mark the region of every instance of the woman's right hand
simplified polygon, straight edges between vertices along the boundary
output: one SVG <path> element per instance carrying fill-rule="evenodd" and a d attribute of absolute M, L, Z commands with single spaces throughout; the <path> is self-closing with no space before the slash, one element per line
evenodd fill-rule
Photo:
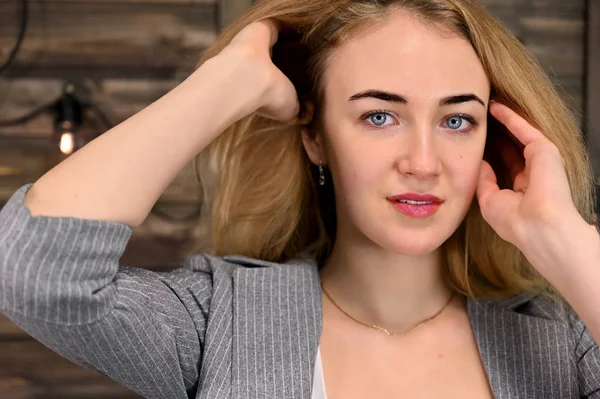
<path fill-rule="evenodd" d="M 270 52 L 278 37 L 277 25 L 270 20 L 249 24 L 216 56 L 206 62 L 181 84 L 140 112 L 101 135 L 40 178 L 28 193 L 25 202 L 32 215 L 63 216 L 85 219 L 114 221 L 131 226 L 139 226 L 146 218 L 160 196 L 179 172 L 228 127 L 245 116 L 255 112 L 265 117 L 281 121 L 292 121 L 298 114 L 298 98 L 293 84 L 272 62 Z"/>
<path fill-rule="evenodd" d="M 232 63 L 237 66 L 236 73 L 240 73 L 243 80 L 256 79 L 255 83 L 259 84 L 260 89 L 256 101 L 254 112 L 261 116 L 280 121 L 288 121 L 297 117 L 299 110 L 298 96 L 292 83 L 273 63 L 271 59 L 271 51 L 279 36 L 279 26 L 274 20 L 266 19 L 249 24 L 238 33 L 229 44 L 217 57 L 227 59 L 226 63 Z"/>

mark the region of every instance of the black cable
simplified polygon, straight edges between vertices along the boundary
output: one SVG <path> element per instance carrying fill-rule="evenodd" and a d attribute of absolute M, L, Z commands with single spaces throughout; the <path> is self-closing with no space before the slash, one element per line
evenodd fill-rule
<path fill-rule="evenodd" d="M 46 112 L 55 114 L 59 111 L 58 107 L 60 104 L 61 99 L 64 99 L 65 93 L 62 96 L 50 103 L 45 104 L 31 111 L 24 115 L 14 119 L 8 120 L 0 120 L 0 128 L 16 126 L 23 124 L 33 119 Z M 93 102 L 89 101 L 80 103 L 81 111 L 84 111 L 88 109 L 92 111 L 107 131 L 115 126 L 114 125 L 103 111 Z M 82 121 L 75 121 L 79 123 Z"/>
<path fill-rule="evenodd" d="M 222 2 L 218 1 L 214 8 L 214 14 L 213 14 L 215 26 L 217 27 L 217 33 L 221 32 L 223 27 L 221 26 L 222 20 L 221 21 L 222 9 Z"/>
<path fill-rule="evenodd" d="M 10 120 L 0 120 L 0 127 L 8 127 L 20 125 L 25 123 L 35 118 L 41 114 L 52 110 L 54 106 L 54 103 L 49 103 L 41 106 L 20 117 Z"/>
<path fill-rule="evenodd" d="M 21 24 L 20 28 L 15 45 L 10 52 L 7 59 L 4 63 L 0 65 L 0 75 L 7 69 L 14 59 L 19 51 L 25 35 L 27 29 L 29 14 L 28 0 L 22 0 L 22 10 Z"/>
<path fill-rule="evenodd" d="M 114 125 L 110 120 L 104 111 L 101 110 L 96 103 L 90 102 L 84 104 L 85 108 L 92 110 L 92 111 L 103 125 L 106 130 L 113 129 Z"/>
<path fill-rule="evenodd" d="M 193 222 L 198 220 L 201 215 L 201 210 L 199 209 L 195 210 L 194 212 L 184 216 L 180 217 L 175 217 L 166 212 L 162 210 L 156 205 L 150 209 L 150 214 L 154 215 L 164 220 L 175 223 L 189 222 Z"/>

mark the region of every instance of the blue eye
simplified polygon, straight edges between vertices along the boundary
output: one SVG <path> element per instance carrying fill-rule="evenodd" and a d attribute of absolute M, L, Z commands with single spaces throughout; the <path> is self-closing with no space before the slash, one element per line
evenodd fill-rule
<path fill-rule="evenodd" d="M 367 114 L 361 118 L 364 120 L 368 120 L 370 125 L 379 127 L 384 126 L 388 126 L 394 123 L 393 115 L 386 111 L 376 111 Z"/>
<path fill-rule="evenodd" d="M 475 126 L 477 126 L 475 119 L 467 115 L 451 115 L 445 119 L 442 123 L 442 127 L 450 129 L 459 132 L 463 133 L 467 133 Z"/>

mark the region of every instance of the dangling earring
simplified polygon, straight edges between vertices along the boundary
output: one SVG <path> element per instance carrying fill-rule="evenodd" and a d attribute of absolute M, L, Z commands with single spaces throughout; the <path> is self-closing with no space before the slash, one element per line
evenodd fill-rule
<path fill-rule="evenodd" d="M 322 162 L 321 160 L 318 166 L 319 170 L 319 184 L 320 186 L 324 186 L 325 184 L 325 179 L 324 168 L 322 164 Z"/>

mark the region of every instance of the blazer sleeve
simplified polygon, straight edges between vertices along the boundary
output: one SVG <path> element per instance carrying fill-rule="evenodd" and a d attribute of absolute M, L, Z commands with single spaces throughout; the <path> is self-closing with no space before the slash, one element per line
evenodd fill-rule
<path fill-rule="evenodd" d="M 580 397 L 589 398 L 600 399 L 600 349 L 589 331 L 580 318 L 573 311 L 571 314 L 571 322 L 576 341 L 575 348 L 575 356 L 578 374 L 580 390 Z"/>
<path fill-rule="evenodd" d="M 197 389 L 205 324 L 201 315 L 206 314 L 212 286 L 210 276 L 182 269 L 169 273 L 154 273 L 144 269 L 118 266 L 131 232 L 129 226 L 113 222 L 61 217 L 32 216 L 22 202 L 31 184 L 18 190 L 0 212 L 0 311 L 21 328 L 43 344 L 71 361 L 107 376 L 147 398 L 194 398 Z M 191 298 L 185 283 L 193 279 L 195 285 L 205 285 L 202 298 Z M 195 309 L 188 309 L 189 303 L 195 303 Z"/>

